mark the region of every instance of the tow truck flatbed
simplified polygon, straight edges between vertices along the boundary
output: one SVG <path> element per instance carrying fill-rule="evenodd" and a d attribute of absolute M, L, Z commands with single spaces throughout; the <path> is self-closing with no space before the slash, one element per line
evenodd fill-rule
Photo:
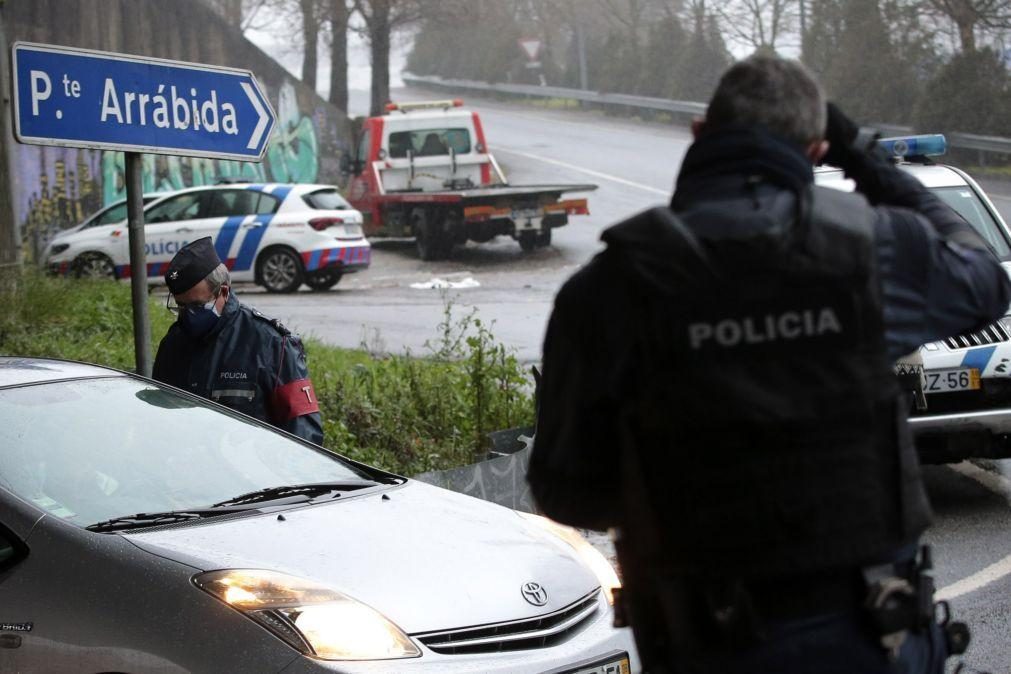
<path fill-rule="evenodd" d="M 508 184 L 458 190 L 432 191 L 410 190 L 388 192 L 380 196 L 382 200 L 389 201 L 427 203 L 433 202 L 454 203 L 470 200 L 504 197 L 516 197 L 555 196 L 569 192 L 585 192 L 594 191 L 599 187 L 594 184 L 564 184 L 518 185 Z"/>

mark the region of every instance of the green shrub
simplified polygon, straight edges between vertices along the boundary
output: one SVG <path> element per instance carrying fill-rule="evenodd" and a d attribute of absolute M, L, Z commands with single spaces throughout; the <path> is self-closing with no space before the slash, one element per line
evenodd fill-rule
<path fill-rule="evenodd" d="M 451 302 L 446 303 L 438 334 L 429 344 L 425 356 L 373 354 L 364 344 L 362 349 L 339 349 L 311 339 L 306 345 L 311 375 L 320 401 L 327 447 L 352 458 L 404 475 L 466 464 L 482 458 L 488 431 L 533 423 L 532 387 L 514 355 L 495 340 L 490 328 L 472 312 L 456 320 Z M 134 365 L 130 289 L 126 284 L 107 281 L 64 280 L 28 272 L 0 289 L 0 354 L 55 357 L 97 363 L 131 371 Z M 173 317 L 153 298 L 149 302 L 154 349 L 170 325 Z"/>
<path fill-rule="evenodd" d="M 123 283 L 89 279 L 71 280 L 47 276 L 27 270 L 0 287 L 0 354 L 63 358 L 95 363 L 132 371 L 135 366 L 130 286 Z M 158 342 L 174 319 L 154 298 L 149 298 L 149 311 L 152 327 L 152 349 L 156 349 Z"/>

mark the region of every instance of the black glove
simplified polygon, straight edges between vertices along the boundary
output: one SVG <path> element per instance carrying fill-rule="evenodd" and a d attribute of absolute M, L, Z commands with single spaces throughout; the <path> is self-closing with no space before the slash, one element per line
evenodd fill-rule
<path fill-rule="evenodd" d="M 829 149 L 821 161 L 822 164 L 827 164 L 841 168 L 846 168 L 855 153 L 862 151 L 854 146 L 860 133 L 860 127 L 844 114 L 839 107 L 831 102 L 827 102 L 827 120 L 825 138 L 829 143 Z"/>

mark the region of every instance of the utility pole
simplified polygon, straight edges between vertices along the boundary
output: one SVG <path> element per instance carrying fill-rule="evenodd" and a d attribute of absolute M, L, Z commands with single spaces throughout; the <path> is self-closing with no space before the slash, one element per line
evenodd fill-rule
<path fill-rule="evenodd" d="M 579 66 L 580 82 L 580 87 L 583 91 L 588 90 L 588 78 L 586 57 L 585 34 L 582 19 L 577 19 L 576 26 L 576 34 Z"/>
<path fill-rule="evenodd" d="M 0 0 L 0 96 L 2 107 L 0 111 L 0 270 L 7 267 L 16 268 L 22 264 L 22 235 L 14 216 L 14 205 L 11 196 L 12 191 L 9 156 L 11 149 L 9 141 L 12 137 L 10 130 L 11 126 L 9 60 L 10 53 L 7 46 L 4 17 L 4 0 Z"/>

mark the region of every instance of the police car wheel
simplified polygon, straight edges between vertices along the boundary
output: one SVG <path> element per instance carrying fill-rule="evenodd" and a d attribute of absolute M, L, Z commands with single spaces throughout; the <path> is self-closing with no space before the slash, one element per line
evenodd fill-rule
<path fill-rule="evenodd" d="M 257 277 L 259 281 L 268 292 L 277 293 L 290 293 L 296 291 L 303 282 L 303 273 L 301 259 L 292 251 L 286 248 L 273 248 L 266 251 L 259 257 Z"/>
<path fill-rule="evenodd" d="M 73 264 L 73 273 L 76 278 L 115 278 L 115 268 L 111 259 L 102 253 L 92 252 L 88 252 L 81 255 L 76 258 Z"/>
<path fill-rule="evenodd" d="M 307 276 L 305 282 L 308 287 L 315 291 L 324 291 L 330 289 L 340 281 L 343 275 L 337 271 L 329 270 L 312 275 Z"/>

